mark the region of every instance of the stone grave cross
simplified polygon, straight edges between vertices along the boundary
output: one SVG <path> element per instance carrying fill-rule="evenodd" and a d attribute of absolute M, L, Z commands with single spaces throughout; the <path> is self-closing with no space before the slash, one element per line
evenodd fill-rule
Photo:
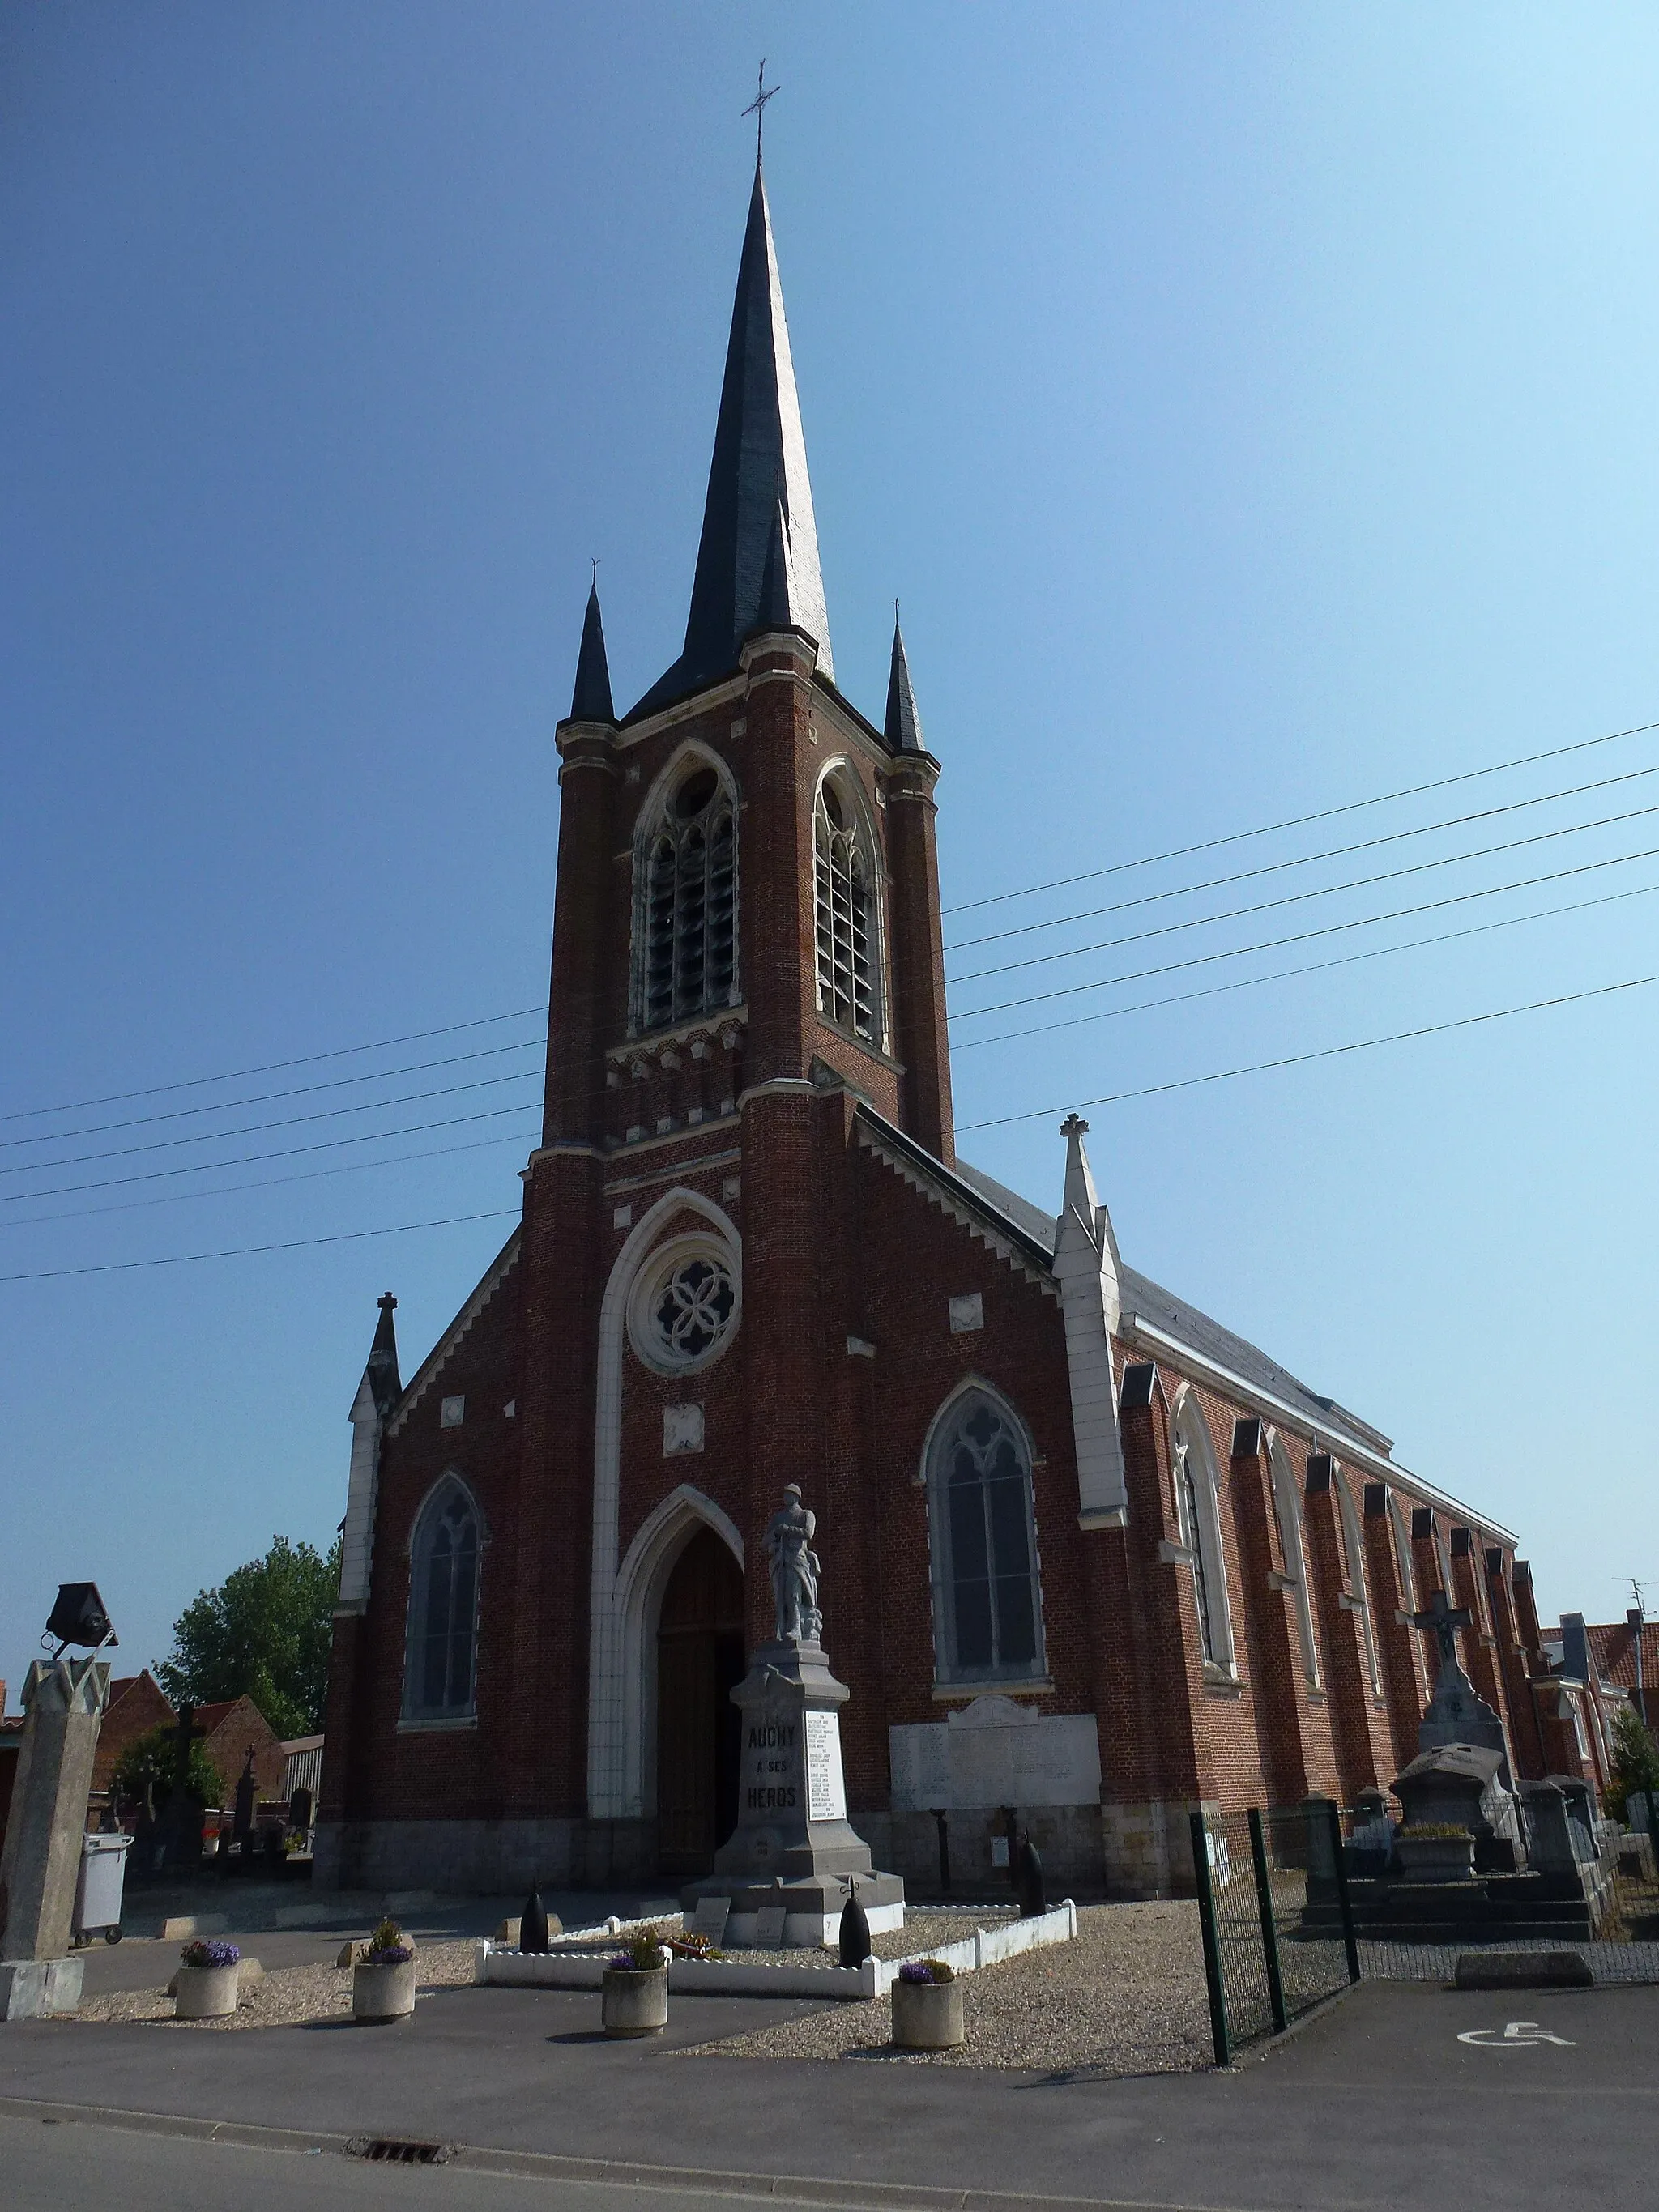
<path fill-rule="evenodd" d="M 1436 1590 L 1428 1607 L 1409 1616 L 1413 1626 L 1436 1635 L 1441 1669 L 1457 1665 L 1455 1630 L 1472 1625 L 1472 1614 L 1468 1607 L 1452 1607 L 1443 1590 Z"/>

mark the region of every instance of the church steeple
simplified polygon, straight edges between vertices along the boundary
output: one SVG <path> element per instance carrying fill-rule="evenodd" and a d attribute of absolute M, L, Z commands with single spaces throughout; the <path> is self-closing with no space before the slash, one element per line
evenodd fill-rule
<path fill-rule="evenodd" d="M 382 1420 L 401 1393 L 398 1358 L 393 1316 L 398 1301 L 389 1291 L 378 1299 L 380 1316 L 363 1378 L 374 1399 L 378 1413 Z"/>
<path fill-rule="evenodd" d="M 573 721 L 611 723 L 616 720 L 600 609 L 595 577 L 586 605 L 569 718 Z"/>
<path fill-rule="evenodd" d="M 911 682 L 901 631 L 896 615 L 884 733 L 889 744 L 897 750 L 926 751 L 926 746 Z"/>
<path fill-rule="evenodd" d="M 633 711 L 650 711 L 732 671 L 743 641 L 763 626 L 798 628 L 815 641 L 817 669 L 833 680 L 833 662 L 803 431 L 765 186 L 757 164 L 740 263 L 689 619 L 682 655 Z M 780 626 L 777 579 L 769 605 L 763 608 L 772 538 L 780 514 L 784 538 L 787 623 Z"/>

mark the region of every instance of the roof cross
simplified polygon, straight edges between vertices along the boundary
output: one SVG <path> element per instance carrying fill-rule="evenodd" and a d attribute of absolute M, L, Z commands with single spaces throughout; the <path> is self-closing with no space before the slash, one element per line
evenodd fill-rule
<path fill-rule="evenodd" d="M 764 82 L 765 58 L 762 58 L 757 78 L 757 92 L 755 100 L 741 112 L 745 116 L 752 112 L 757 117 L 757 163 L 759 167 L 762 158 L 763 114 L 764 106 L 782 88 L 775 86 L 767 88 Z"/>
<path fill-rule="evenodd" d="M 1410 1616 L 1413 1625 L 1437 1637 L 1441 1667 L 1456 1664 L 1455 1629 L 1471 1626 L 1473 1617 L 1468 1607 L 1451 1607 L 1444 1590 L 1436 1590 L 1428 1607 Z"/>

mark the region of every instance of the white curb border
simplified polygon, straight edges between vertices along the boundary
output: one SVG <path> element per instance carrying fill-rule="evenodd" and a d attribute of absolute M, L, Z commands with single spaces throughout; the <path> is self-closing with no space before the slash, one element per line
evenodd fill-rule
<path fill-rule="evenodd" d="M 865 2002 L 886 1993 L 910 1959 L 867 1960 L 856 1971 L 827 1964 L 820 1966 L 688 1959 L 670 1955 L 670 1989 L 738 1995 L 803 1996 Z M 482 1986 L 599 1989 L 608 1954 L 570 1947 L 528 1955 L 483 1938 L 474 1946 L 474 1983 Z M 960 1976 L 1036 1948 L 1075 1939 L 1078 1908 L 1069 1898 L 1040 1916 L 1005 1923 L 911 1956 L 941 1960 Z M 637 1928 L 654 1927 L 672 1930 L 680 1914 L 624 1923 L 619 1920 L 556 1938 L 562 1947 L 610 1942 Z"/>

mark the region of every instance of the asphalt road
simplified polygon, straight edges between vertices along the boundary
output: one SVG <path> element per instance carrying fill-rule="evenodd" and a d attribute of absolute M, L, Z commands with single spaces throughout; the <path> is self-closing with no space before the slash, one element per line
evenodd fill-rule
<path fill-rule="evenodd" d="M 231 2033 L 40 2022 L 0 2028 L 0 2098 L 7 2203 L 26 2212 L 115 2200 L 128 2212 L 234 2201 L 248 2212 L 378 2203 L 386 2191 L 437 2212 L 522 2203 L 528 2177 L 556 2207 L 636 2199 L 641 2207 L 799 2195 L 822 2203 L 956 2206 L 1030 2198 L 1276 2212 L 1413 2207 L 1445 2195 L 1464 2212 L 1576 2212 L 1587 2202 L 1648 2202 L 1659 2129 L 1659 1988 L 1490 1995 L 1381 1982 L 1366 1985 L 1262 2056 L 1228 2073 L 1108 2080 L 1024 2075 L 857 2060 L 807 2065 L 693 2056 L 684 2046 L 780 2013 L 770 2000 L 677 1997 L 669 2039 L 611 2045 L 595 2033 L 597 2002 L 590 1993 L 461 1990 L 426 1998 L 406 2026 L 380 2032 L 331 2027 Z M 369 2134 L 462 2145 L 456 2165 L 381 2172 L 342 2154 L 346 2138 Z M 257 2148 L 137 2132 L 109 2108 L 144 2114 L 274 2130 Z M 489 2172 L 488 2150 L 520 2159 L 524 2175 Z"/>

